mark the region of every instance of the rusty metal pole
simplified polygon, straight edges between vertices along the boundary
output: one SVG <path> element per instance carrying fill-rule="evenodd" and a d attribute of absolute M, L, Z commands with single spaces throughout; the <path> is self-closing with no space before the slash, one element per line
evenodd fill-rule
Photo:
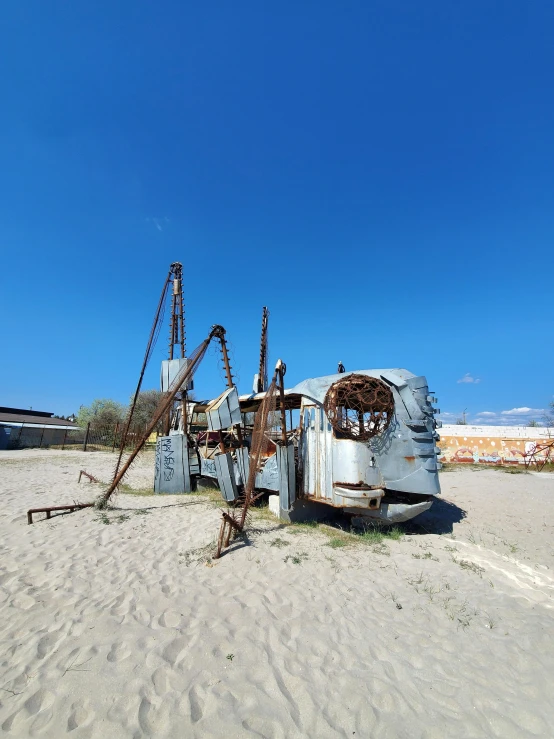
<path fill-rule="evenodd" d="M 224 331 L 219 337 L 220 339 L 221 351 L 227 380 L 228 388 L 234 387 L 234 384 L 228 354 Z M 243 439 L 241 426 L 240 423 L 235 425 L 235 427 L 239 444 L 242 448 L 243 443 Z M 222 438 L 220 441 L 220 447 L 224 452 L 224 446 Z"/>
<path fill-rule="evenodd" d="M 185 358 L 186 354 L 186 340 L 184 318 L 184 302 L 182 282 L 182 266 L 178 273 L 179 285 L 178 283 L 179 297 L 179 324 L 180 338 L 181 354 L 181 358 Z"/>
<path fill-rule="evenodd" d="M 284 375 L 286 371 L 286 367 L 279 359 L 278 366 L 280 400 L 281 426 L 282 441 L 285 446 L 287 443 L 286 420 L 284 385 Z"/>
<path fill-rule="evenodd" d="M 83 447 L 83 451 L 86 451 L 87 447 L 88 440 L 89 436 L 91 422 L 88 422 L 85 437 Z"/>
<path fill-rule="evenodd" d="M 64 450 L 66 440 L 67 436 L 67 432 L 68 430 L 66 427 L 62 444 L 62 450 Z"/>
<path fill-rule="evenodd" d="M 188 405 L 187 400 L 187 394 L 186 390 L 182 390 L 181 407 L 183 432 L 186 437 L 188 430 L 187 406 Z"/>
<path fill-rule="evenodd" d="M 174 401 L 176 395 L 182 386 L 186 385 L 204 356 L 212 339 L 221 335 L 224 331 L 223 327 L 218 325 L 213 326 L 207 338 L 192 354 L 189 363 L 183 373 L 179 376 L 180 384 L 175 386 L 162 401 L 146 429 L 143 435 L 136 444 L 130 455 L 121 468 L 117 465 L 112 481 L 103 496 L 102 501 L 106 503 L 124 476 L 137 455 L 142 449 L 150 433 L 155 430 L 157 425 L 167 412 L 168 409 Z"/>
<path fill-rule="evenodd" d="M 268 324 L 269 310 L 264 305 L 262 313 L 262 323 L 260 343 L 260 356 L 257 392 L 264 392 L 267 388 L 267 361 L 268 357 L 267 352 L 267 328 Z"/>
<path fill-rule="evenodd" d="M 220 337 L 221 350 L 223 358 L 224 367 L 225 369 L 228 387 L 229 388 L 233 387 L 234 384 L 231 372 L 231 367 L 229 361 L 228 353 L 224 333 Z"/>
<path fill-rule="evenodd" d="M 172 304 L 170 324 L 169 347 L 169 360 L 173 359 L 174 352 L 175 334 L 176 321 L 175 310 L 176 303 L 175 288 L 175 279 L 174 284 L 172 299 Z"/>

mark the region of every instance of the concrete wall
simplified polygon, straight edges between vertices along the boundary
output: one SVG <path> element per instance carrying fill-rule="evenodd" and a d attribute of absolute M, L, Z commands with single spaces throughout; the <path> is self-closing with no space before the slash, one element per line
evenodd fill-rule
<path fill-rule="evenodd" d="M 550 439 L 554 440 L 554 428 L 539 428 L 492 426 L 474 426 L 444 425 L 440 430 L 440 440 L 437 444 L 441 450 L 439 458 L 441 462 L 480 463 L 487 464 L 524 464 L 524 455 L 531 451 L 535 444 L 544 442 Z"/>

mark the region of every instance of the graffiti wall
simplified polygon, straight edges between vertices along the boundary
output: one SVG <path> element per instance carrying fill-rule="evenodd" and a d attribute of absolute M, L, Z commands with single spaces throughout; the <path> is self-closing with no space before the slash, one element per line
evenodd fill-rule
<path fill-rule="evenodd" d="M 542 445 L 550 439 L 554 440 L 554 429 L 537 428 L 470 426 L 452 426 L 444 425 L 440 431 L 440 440 L 438 444 L 441 451 L 439 458 L 440 462 L 458 463 L 510 465 L 524 464 L 525 457 L 537 449 L 537 445 Z M 536 456 L 539 460 L 545 453 L 540 451 Z"/>

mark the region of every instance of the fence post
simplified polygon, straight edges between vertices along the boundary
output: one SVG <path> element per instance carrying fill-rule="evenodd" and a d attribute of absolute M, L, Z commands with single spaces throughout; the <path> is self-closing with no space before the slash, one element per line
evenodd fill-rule
<path fill-rule="evenodd" d="M 83 447 L 83 451 L 86 451 L 87 447 L 88 440 L 89 436 L 91 422 L 88 422 L 85 437 Z"/>
<path fill-rule="evenodd" d="M 119 425 L 119 423 L 117 422 L 115 427 L 113 439 L 112 452 L 116 451 L 115 450 L 115 447 L 116 441 Z"/>
<path fill-rule="evenodd" d="M 68 430 L 66 427 L 65 431 L 62 446 L 62 450 L 64 450 L 66 440 L 67 436 L 67 432 Z"/>
<path fill-rule="evenodd" d="M 42 443 L 44 435 L 45 428 L 43 425 L 42 432 L 39 444 L 39 450 L 42 446 Z"/>

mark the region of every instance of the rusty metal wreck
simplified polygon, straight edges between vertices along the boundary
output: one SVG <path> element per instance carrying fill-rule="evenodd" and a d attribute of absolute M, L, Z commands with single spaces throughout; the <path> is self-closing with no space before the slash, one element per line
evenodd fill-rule
<path fill-rule="evenodd" d="M 346 513 L 387 524 L 406 521 L 430 508 L 434 497 L 440 493 L 437 456 L 438 424 L 434 417 L 435 410 L 425 377 L 415 375 L 404 369 L 362 370 L 309 379 L 284 392 L 284 409 L 298 412 L 298 424 L 286 432 L 286 444 L 277 437 L 271 440 L 274 451 L 267 454 L 256 476 L 256 489 L 270 493 L 270 506 L 281 518 L 290 520 L 315 513 L 320 504 L 341 509 Z M 218 453 L 212 454 L 208 443 L 198 445 L 194 463 L 198 475 L 216 480 L 225 499 L 230 503 L 238 499 L 248 459 L 233 443 L 232 436 L 226 440 L 229 447 L 227 463 L 222 470 Z M 264 398 L 264 392 L 235 398 L 241 415 L 255 412 Z M 195 404 L 191 410 L 197 415 L 210 410 L 213 404 Z M 249 434 L 245 424 L 242 433 L 248 448 Z"/>

